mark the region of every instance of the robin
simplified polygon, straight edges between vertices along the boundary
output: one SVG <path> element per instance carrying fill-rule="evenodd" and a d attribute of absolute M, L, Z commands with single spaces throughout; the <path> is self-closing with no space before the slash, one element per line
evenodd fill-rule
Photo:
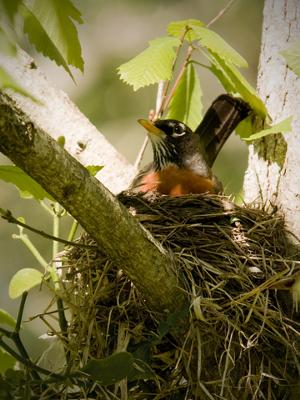
<path fill-rule="evenodd" d="M 222 94 L 214 101 L 207 111 L 194 133 L 186 124 L 174 119 L 159 119 L 154 122 L 143 119 L 137 120 L 147 131 L 151 141 L 153 152 L 153 162 L 141 171 L 134 180 L 131 186 L 132 190 L 143 193 L 150 192 L 173 196 L 178 196 L 187 194 L 208 192 L 213 193 L 221 193 L 223 184 L 213 175 L 211 168 L 219 152 L 228 138 L 240 121 L 247 117 L 250 112 L 250 107 L 242 100 L 227 94 Z"/>

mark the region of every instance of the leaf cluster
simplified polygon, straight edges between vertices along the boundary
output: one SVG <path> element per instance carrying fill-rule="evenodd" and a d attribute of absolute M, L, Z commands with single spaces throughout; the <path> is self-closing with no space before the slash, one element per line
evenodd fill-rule
<path fill-rule="evenodd" d="M 253 140 L 277 132 L 290 130 L 290 118 L 271 128 L 265 122 L 268 115 L 267 109 L 253 87 L 240 72 L 240 68 L 248 68 L 246 60 L 219 35 L 205 25 L 202 21 L 193 19 L 170 22 L 167 28 L 168 35 L 151 41 L 146 49 L 129 61 L 119 66 L 118 71 L 121 80 L 132 86 L 135 91 L 151 84 L 163 82 L 163 92 L 160 106 L 156 111 L 154 119 L 162 117 L 177 119 L 185 123 L 193 130 L 197 127 L 202 117 L 202 108 L 201 72 L 198 74 L 198 67 L 207 69 L 212 73 L 227 92 L 240 97 L 252 107 L 253 113 L 247 120 L 242 122 L 236 131 L 244 140 Z M 253 122 L 254 117 L 264 122 L 259 125 L 266 125 L 266 129 L 256 132 Z M 181 60 L 181 66 L 177 65 Z"/>
<path fill-rule="evenodd" d="M 23 42 L 22 34 L 27 35 L 28 41 L 36 50 L 52 60 L 58 65 L 63 67 L 71 77 L 74 80 L 70 67 L 75 67 L 83 72 L 84 66 L 84 62 L 81 53 L 81 47 L 78 36 L 76 24 L 83 24 L 80 11 L 73 4 L 71 0 L 0 0 L 0 11 L 1 15 L 0 24 L 0 52 L 13 56 L 16 55 L 16 51 L 17 45 L 21 47 Z M 29 94 L 20 87 L 3 67 L 0 67 L 0 88 L 10 88 L 28 96 Z"/>
<path fill-rule="evenodd" d="M 121 80 L 133 86 L 134 91 L 148 85 L 162 81 L 166 82 L 163 96 L 161 109 L 156 111 L 159 118 L 164 112 L 167 118 L 179 119 L 195 129 L 202 117 L 202 103 L 201 99 L 202 93 L 197 67 L 204 67 L 210 70 L 220 82 L 227 92 L 240 96 L 250 105 L 255 112 L 263 118 L 267 115 L 267 111 L 261 99 L 256 95 L 255 91 L 238 70 L 247 66 L 247 61 L 219 35 L 211 29 L 207 28 L 203 22 L 195 19 L 189 19 L 170 23 L 167 28 L 168 35 L 151 41 L 148 48 L 132 59 L 118 68 Z M 179 61 L 183 57 L 182 66 L 176 69 L 176 65 Z M 205 65 L 197 59 L 206 59 Z M 170 82 L 174 84 L 170 88 Z"/>

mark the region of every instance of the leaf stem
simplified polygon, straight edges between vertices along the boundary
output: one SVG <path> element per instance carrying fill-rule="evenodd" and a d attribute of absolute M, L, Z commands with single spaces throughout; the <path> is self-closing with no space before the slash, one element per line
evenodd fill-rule
<path fill-rule="evenodd" d="M 1 218 L 8 221 L 9 223 L 13 223 L 25 228 L 39 235 L 48 239 L 62 243 L 66 245 L 68 245 L 77 247 L 90 248 L 94 248 L 98 246 L 92 245 L 80 244 L 80 243 L 68 241 L 58 237 L 55 237 L 42 231 L 32 227 L 22 222 L 15 218 L 9 210 L 5 210 L 1 208 L 0 209 Z"/>
<path fill-rule="evenodd" d="M 0 346 L 17 360 L 22 363 L 22 364 L 35 371 L 35 372 L 39 372 L 45 375 L 51 376 L 57 378 L 55 379 L 63 380 L 65 377 L 63 375 L 57 374 L 36 365 L 29 359 L 24 358 L 16 352 L 0 338 Z M 40 379 L 39 374 L 36 379 Z"/>
<path fill-rule="evenodd" d="M 194 51 L 194 47 L 190 45 L 188 48 L 184 64 L 183 65 L 179 72 L 179 73 L 171 89 L 167 98 L 165 99 L 163 107 L 165 111 L 165 108 L 166 110 L 174 94 L 175 90 L 176 90 L 183 75 L 186 69 L 188 64 L 189 64 L 192 53 Z"/>
<path fill-rule="evenodd" d="M 73 219 L 72 225 L 70 230 L 69 233 L 67 240 L 67 241 L 71 242 L 73 241 L 78 228 L 79 224 L 77 220 Z"/>
<path fill-rule="evenodd" d="M 25 234 L 20 230 L 20 235 L 13 235 L 13 238 L 21 240 L 24 244 L 29 250 L 32 254 L 37 260 L 40 264 L 45 270 L 47 269 L 48 265 L 47 261 L 46 261 L 35 246 L 31 241 L 27 235 Z"/>
<path fill-rule="evenodd" d="M 170 84 L 170 80 L 169 80 L 165 82 L 163 91 L 162 92 L 162 99 L 161 104 L 159 110 L 156 110 L 156 118 L 160 118 L 164 111 L 165 111 L 166 107 L 165 102 L 166 104 L 166 99 Z M 175 68 L 179 55 L 180 52 L 182 48 L 185 36 L 189 29 L 190 28 L 186 27 L 180 38 L 180 43 L 176 50 L 175 58 L 174 59 L 171 70 L 173 75 Z"/>

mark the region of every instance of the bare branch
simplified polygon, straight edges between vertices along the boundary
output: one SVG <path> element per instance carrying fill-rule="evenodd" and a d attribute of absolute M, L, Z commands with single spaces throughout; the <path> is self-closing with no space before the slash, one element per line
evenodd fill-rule
<path fill-rule="evenodd" d="M 211 26 L 213 24 L 225 14 L 232 5 L 233 4 L 235 0 L 230 0 L 224 8 L 220 10 L 220 11 L 206 26 L 207 28 Z"/>

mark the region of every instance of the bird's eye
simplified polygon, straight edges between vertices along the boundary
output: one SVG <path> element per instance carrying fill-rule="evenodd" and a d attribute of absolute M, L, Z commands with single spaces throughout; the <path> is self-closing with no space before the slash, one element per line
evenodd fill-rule
<path fill-rule="evenodd" d="M 173 130 L 173 132 L 172 136 L 174 137 L 178 137 L 183 136 L 186 132 L 183 128 L 182 126 L 178 125 L 176 125 Z"/>

